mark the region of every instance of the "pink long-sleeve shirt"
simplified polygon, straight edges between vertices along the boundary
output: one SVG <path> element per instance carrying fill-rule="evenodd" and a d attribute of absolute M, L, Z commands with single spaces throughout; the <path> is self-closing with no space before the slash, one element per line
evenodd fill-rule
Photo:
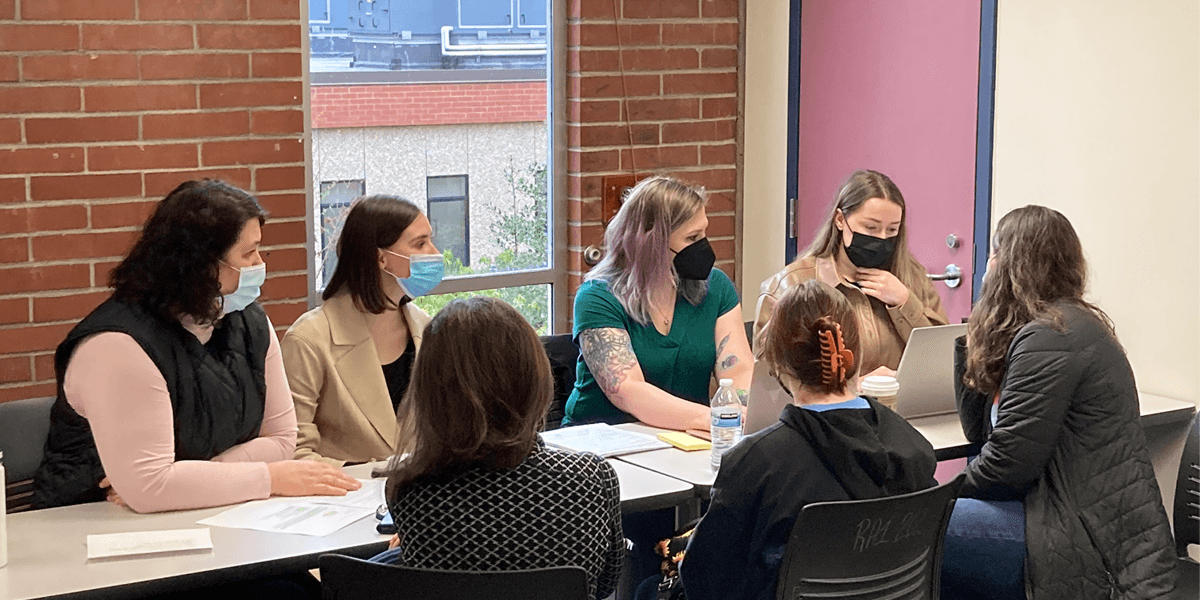
<path fill-rule="evenodd" d="M 209 461 L 175 460 L 173 410 L 165 378 L 132 336 L 111 331 L 90 336 L 76 347 L 64 376 L 64 390 L 71 408 L 88 420 L 105 473 L 114 490 L 131 509 L 143 513 L 224 505 L 269 497 L 271 488 L 267 463 L 291 459 L 296 448 L 297 426 L 294 408 L 284 370 L 278 339 L 272 327 L 265 365 L 266 393 L 263 421 L 257 438 L 231 448 Z M 203 343 L 208 341 L 212 330 L 184 323 Z"/>

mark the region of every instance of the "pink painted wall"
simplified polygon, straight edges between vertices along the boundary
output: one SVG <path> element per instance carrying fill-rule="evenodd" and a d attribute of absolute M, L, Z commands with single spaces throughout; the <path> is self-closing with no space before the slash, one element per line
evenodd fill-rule
<path fill-rule="evenodd" d="M 798 219 L 799 249 L 803 251 L 826 216 L 841 182 L 855 169 L 868 168 L 886 173 L 899 187 L 906 200 L 910 249 L 930 272 L 941 272 L 951 262 L 964 269 L 965 281 L 955 291 L 936 283 L 952 323 L 970 314 L 971 237 L 973 220 L 980 2 L 965 0 L 806 0 L 802 3 L 799 142 Z M 946 235 L 954 233 L 963 243 L 953 251 L 945 245 Z"/>

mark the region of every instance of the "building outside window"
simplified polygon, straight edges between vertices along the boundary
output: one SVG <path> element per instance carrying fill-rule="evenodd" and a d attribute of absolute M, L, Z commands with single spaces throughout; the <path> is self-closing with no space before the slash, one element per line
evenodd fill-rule
<path fill-rule="evenodd" d="M 548 78 L 552 30 L 548 0 L 414 0 L 400 5 L 399 0 L 312 0 L 309 15 L 313 184 L 320 192 L 314 200 L 315 293 L 319 293 L 332 270 L 331 249 L 349 200 L 363 194 L 398 194 L 425 210 L 435 230 L 434 240 L 446 258 L 447 278 L 434 296 L 417 299 L 416 304 L 432 314 L 451 299 L 476 294 L 499 296 L 517 307 L 541 333 L 551 333 L 555 320 L 565 324 L 566 315 L 556 315 L 553 306 L 569 306 L 557 293 L 565 293 L 565 267 L 551 249 L 556 220 L 565 223 L 565 216 L 556 206 L 549 177 L 552 127 Z"/>

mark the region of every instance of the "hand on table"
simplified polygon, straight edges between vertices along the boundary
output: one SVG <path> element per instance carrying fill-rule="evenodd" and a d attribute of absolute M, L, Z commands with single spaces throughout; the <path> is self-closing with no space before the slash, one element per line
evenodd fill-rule
<path fill-rule="evenodd" d="M 401 542 L 400 538 L 398 534 L 394 534 L 389 541 L 388 548 L 389 550 L 394 549 L 400 546 Z"/>
<path fill-rule="evenodd" d="M 349 491 L 359 490 L 361 483 L 330 464 L 306 460 L 287 460 L 278 462 L 268 463 L 271 483 L 271 494 L 279 496 L 310 496 L 314 495 L 335 496 L 343 496 Z"/>
<path fill-rule="evenodd" d="M 711 441 L 711 435 L 710 431 L 706 430 L 691 429 L 687 429 L 686 433 L 704 440 Z"/>
<path fill-rule="evenodd" d="M 898 307 L 905 304 L 911 292 L 892 272 L 880 269 L 860 268 L 857 272 L 857 284 L 864 294 L 878 299 L 890 307 Z"/>

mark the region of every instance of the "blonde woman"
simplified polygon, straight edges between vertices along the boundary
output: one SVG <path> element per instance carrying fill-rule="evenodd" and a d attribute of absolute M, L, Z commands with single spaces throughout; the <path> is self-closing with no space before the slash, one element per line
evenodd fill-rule
<path fill-rule="evenodd" d="M 880 372 L 893 375 L 913 328 L 946 324 L 948 320 L 939 297 L 926 275 L 925 269 L 908 250 L 905 223 L 905 201 L 897 186 L 884 174 L 869 170 L 861 170 L 852 174 L 840 189 L 829 217 L 803 255 L 762 284 L 754 326 L 755 354 L 761 355 L 765 336 L 777 301 L 789 289 L 805 281 L 817 279 L 840 291 L 850 303 L 861 325 L 861 354 L 860 373 L 868 375 Z"/>
<path fill-rule="evenodd" d="M 738 297 L 733 284 L 723 272 L 713 268 L 715 256 L 706 236 L 707 220 L 703 193 L 671 177 L 657 176 L 643 180 L 633 188 L 605 233 L 606 256 L 588 275 L 576 295 L 574 310 L 574 337 L 581 350 L 576 386 L 568 400 L 564 425 L 592 422 L 640 421 L 654 426 L 707 434 L 709 423 L 708 394 L 710 377 L 731 378 L 741 394 L 749 388 L 752 369 L 749 344 L 745 334 Z"/>

